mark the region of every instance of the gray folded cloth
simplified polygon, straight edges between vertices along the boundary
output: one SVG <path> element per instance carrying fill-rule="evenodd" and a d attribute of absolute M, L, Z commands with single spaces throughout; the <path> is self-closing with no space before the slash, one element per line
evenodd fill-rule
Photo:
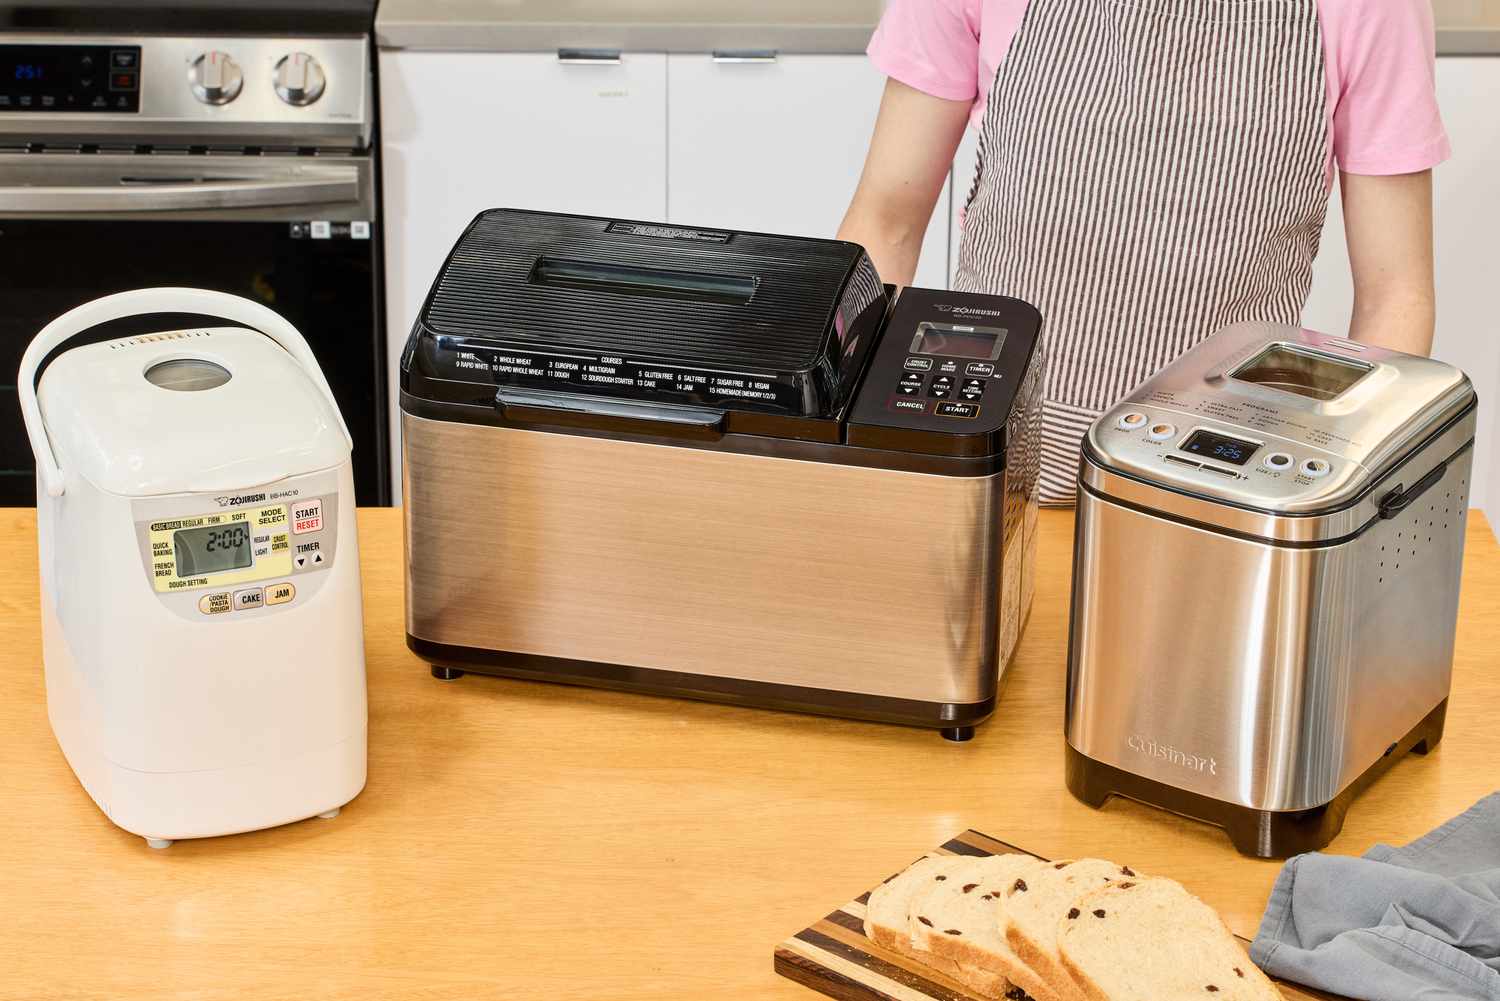
<path fill-rule="evenodd" d="M 1401 848 L 1378 844 L 1359 858 L 1313 853 L 1291 858 L 1279 873 L 1250 956 L 1270 975 L 1364 1001 L 1500 1001 L 1500 793 L 1495 793 L 1417 841 Z"/>

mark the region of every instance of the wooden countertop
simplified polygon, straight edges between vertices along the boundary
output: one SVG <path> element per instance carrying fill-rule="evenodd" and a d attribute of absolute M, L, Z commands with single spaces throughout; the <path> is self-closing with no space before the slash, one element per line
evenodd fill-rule
<path fill-rule="evenodd" d="M 370 708 L 369 785 L 339 818 L 155 850 L 110 824 L 77 784 L 51 735 L 44 707 L 32 512 L 0 508 L 0 562 L 11 569 L 0 586 L 0 759 L 6 767 L 0 811 L 0 997 L 256 999 L 596 999 L 814 998 L 771 972 L 774 945 L 935 845 L 970 827 L 1053 857 L 1104 855 L 1177 877 L 1220 909 L 1236 932 L 1252 936 L 1278 865 L 1238 857 L 1218 830 L 1117 799 L 1100 812 L 1076 803 L 1063 787 L 1062 710 L 1071 514 L 1044 511 L 1036 605 L 997 715 L 970 744 L 951 744 L 926 731 L 482 677 L 439 683 L 403 644 L 400 512 L 361 510 Z M 1500 550 L 1482 515 L 1471 512 L 1453 688 L 1445 740 L 1435 755 L 1405 759 L 1355 803 L 1333 850 L 1356 854 L 1375 841 L 1407 842 L 1495 790 L 1500 740 Z"/>

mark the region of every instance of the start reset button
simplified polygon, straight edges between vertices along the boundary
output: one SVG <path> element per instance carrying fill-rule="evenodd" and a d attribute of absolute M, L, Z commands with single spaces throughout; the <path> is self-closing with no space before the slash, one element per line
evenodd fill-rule
<path fill-rule="evenodd" d="M 294 534 L 301 534 L 320 531 L 323 526 L 321 499 L 314 499 L 292 505 L 292 530 Z"/>

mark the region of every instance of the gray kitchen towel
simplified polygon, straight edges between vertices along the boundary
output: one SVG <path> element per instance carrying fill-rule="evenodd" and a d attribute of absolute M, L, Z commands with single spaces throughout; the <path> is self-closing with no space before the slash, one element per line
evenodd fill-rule
<path fill-rule="evenodd" d="M 1417 841 L 1401 848 L 1378 844 L 1359 858 L 1313 853 L 1291 858 L 1279 874 L 1250 955 L 1269 975 L 1365 1001 L 1500 1001 L 1500 793 L 1495 793 Z"/>

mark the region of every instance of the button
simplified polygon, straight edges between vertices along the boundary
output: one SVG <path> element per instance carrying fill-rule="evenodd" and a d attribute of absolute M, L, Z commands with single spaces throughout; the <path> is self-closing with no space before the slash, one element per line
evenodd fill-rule
<path fill-rule="evenodd" d="M 951 395 L 953 390 L 953 380 L 951 376 L 939 375 L 933 379 L 928 393 L 929 397 L 937 399 L 945 399 Z"/>
<path fill-rule="evenodd" d="M 1157 441 L 1165 441 L 1174 437 L 1177 432 L 1175 426 L 1169 423 L 1162 422 L 1162 423 L 1153 424 L 1148 431 L 1147 436 L 1150 440 Z"/>
<path fill-rule="evenodd" d="M 357 220 L 350 223 L 350 238 L 358 240 L 369 240 L 371 235 L 369 221 Z"/>
<path fill-rule="evenodd" d="M 262 607 L 264 600 L 264 594 L 262 589 L 258 587 L 234 592 L 234 609 L 239 610 L 251 609 Z"/>
<path fill-rule="evenodd" d="M 295 597 L 296 591 L 295 586 L 290 582 L 282 582 L 265 587 L 265 604 L 269 606 L 290 602 Z"/>
<path fill-rule="evenodd" d="M 109 86 L 112 91 L 132 91 L 136 89 L 138 77 L 134 71 L 127 72 L 111 72 Z"/>
<path fill-rule="evenodd" d="M 306 554 L 299 554 L 294 557 L 294 564 L 296 568 L 301 569 L 307 565 L 308 557 Z"/>
<path fill-rule="evenodd" d="M 943 373 L 956 373 L 957 369 L 957 363 L 954 361 L 943 361 L 939 367 L 939 371 Z"/>
<path fill-rule="evenodd" d="M 970 403 L 956 402 L 943 402 L 937 404 L 934 413 L 939 416 L 954 418 L 977 418 L 981 407 Z"/>
<path fill-rule="evenodd" d="M 94 61 L 91 55 L 86 54 L 81 57 L 79 64 L 81 68 L 86 70 L 92 68 L 94 64 Z"/>
<path fill-rule="evenodd" d="M 961 387 L 960 393 L 965 400 L 973 401 L 978 399 L 982 396 L 985 384 L 984 380 L 971 378 L 966 380 Z"/>
<path fill-rule="evenodd" d="M 1316 479 L 1328 475 L 1333 467 L 1326 460 L 1315 458 L 1309 458 L 1302 463 L 1299 471 L 1305 476 Z"/>
<path fill-rule="evenodd" d="M 928 371 L 932 368 L 933 362 L 931 358 L 909 357 L 904 361 L 904 367 L 908 370 L 913 371 L 924 372 Z"/>
<path fill-rule="evenodd" d="M 1275 471 L 1284 471 L 1290 469 L 1294 461 L 1292 456 L 1283 452 L 1271 452 L 1263 458 L 1262 463 L 1265 467 Z"/>
<path fill-rule="evenodd" d="M 892 408 L 899 411 L 922 412 L 926 412 L 927 407 L 926 401 L 907 399 L 897 399 L 892 401 Z"/>
<path fill-rule="evenodd" d="M 1137 412 L 1130 412 L 1121 416 L 1117 421 L 1117 427 L 1124 430 L 1134 430 L 1140 427 L 1146 423 L 1147 419 L 1145 414 Z"/>
<path fill-rule="evenodd" d="M 111 62 L 113 67 L 123 69 L 130 69 L 136 67 L 137 57 L 137 53 L 132 50 L 116 50 L 111 53 Z"/>
<path fill-rule="evenodd" d="M 316 220 L 311 222 L 310 227 L 310 236 L 314 239 L 329 239 L 331 236 L 331 225 L 330 221 L 324 220 Z"/>
<path fill-rule="evenodd" d="M 989 362 L 971 362 L 965 366 L 965 375 L 973 377 L 989 377 L 994 375 L 994 364 Z"/>
<path fill-rule="evenodd" d="M 292 528 L 293 534 L 301 534 L 319 531 L 323 526 L 321 499 L 314 499 L 306 501 L 299 502 L 292 505 L 291 512 Z"/>
<path fill-rule="evenodd" d="M 904 396 L 914 396 L 920 393 L 924 383 L 923 376 L 916 374 L 906 374 L 899 380 L 897 388 L 898 394 Z"/>
<path fill-rule="evenodd" d="M 1216 473 L 1233 478 L 1237 478 L 1239 474 L 1232 470 L 1204 463 L 1199 465 L 1203 471 Z"/>
<path fill-rule="evenodd" d="M 232 607 L 231 596 L 229 592 L 219 592 L 204 595 L 199 599 L 198 606 L 200 611 L 204 614 L 215 614 L 230 611 Z"/>
<path fill-rule="evenodd" d="M 313 552 L 311 559 L 311 563 L 316 566 L 325 563 L 325 557 L 321 550 Z"/>

